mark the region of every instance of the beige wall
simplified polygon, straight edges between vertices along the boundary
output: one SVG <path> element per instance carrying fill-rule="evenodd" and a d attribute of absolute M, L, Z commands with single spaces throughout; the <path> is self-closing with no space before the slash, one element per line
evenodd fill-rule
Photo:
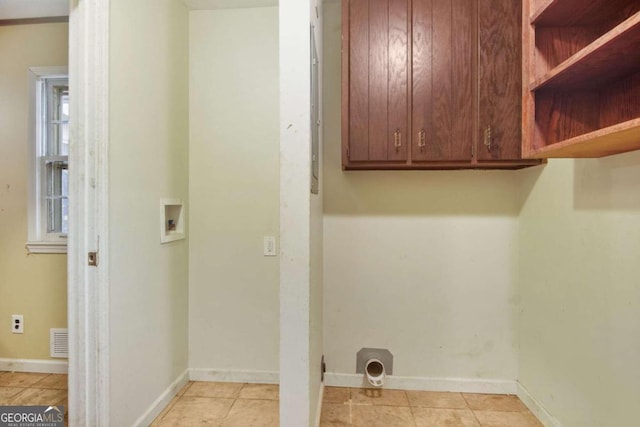
<path fill-rule="evenodd" d="M 177 0 L 112 0 L 110 8 L 110 173 L 110 255 L 110 426 L 131 426 L 188 366 L 188 239 L 160 245 L 159 214 L 160 198 L 179 198 L 188 204 L 188 12 L 182 2 Z"/>
<path fill-rule="evenodd" d="M 532 170 L 524 172 L 522 187 L 524 203 L 520 221 L 520 280 L 522 313 L 520 317 L 520 383 L 564 426 L 605 426 L 628 427 L 637 425 L 637 405 L 640 400 L 640 370 L 638 366 L 640 349 L 640 151 L 601 159 L 577 160 L 551 160 L 543 172 Z"/>
<path fill-rule="evenodd" d="M 0 137 L 0 358 L 39 359 L 49 359 L 49 328 L 65 328 L 67 324 L 66 287 L 66 255 L 54 254 L 40 254 L 28 255 L 24 245 L 27 240 L 28 154 L 28 115 L 29 108 L 27 68 L 37 66 L 65 66 L 68 62 L 68 25 L 64 23 L 0 26 Z M 10 329 L 11 314 L 24 314 L 24 334 L 11 334 Z"/>
<path fill-rule="evenodd" d="M 516 334 L 519 189 L 516 171 L 484 171 L 342 172 L 340 154 L 340 3 L 325 4 L 325 71 L 324 256 L 324 322 L 325 352 L 329 372 L 355 374 L 356 352 L 362 347 L 388 347 L 395 356 L 394 375 L 416 377 L 441 377 L 514 380 L 517 375 L 517 338 Z"/>
<path fill-rule="evenodd" d="M 278 371 L 279 317 L 279 257 L 263 257 L 263 236 L 279 236 L 278 39 L 278 9 L 271 7 L 190 12 L 190 222 L 190 286 L 189 327 L 190 335 L 189 358 L 191 368 L 221 371 Z"/>

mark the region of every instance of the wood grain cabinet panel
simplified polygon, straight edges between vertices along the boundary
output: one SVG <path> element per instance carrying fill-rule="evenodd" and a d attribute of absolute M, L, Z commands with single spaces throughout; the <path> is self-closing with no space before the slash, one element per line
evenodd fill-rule
<path fill-rule="evenodd" d="M 509 0 L 480 0 L 479 5 L 479 100 L 479 143 L 478 157 L 480 161 L 508 159 L 517 159 L 521 157 L 521 98 L 522 76 L 521 60 L 522 56 L 521 29 L 521 5 L 519 1 Z"/>
<path fill-rule="evenodd" d="M 412 163 L 441 161 L 450 162 L 471 162 L 473 151 L 475 112 L 475 80 L 474 15 L 474 2 L 466 1 L 436 0 L 413 0 L 412 43 L 413 62 L 412 67 Z"/>
<path fill-rule="evenodd" d="M 343 90 L 343 168 L 348 169 L 443 169 L 466 168 L 518 168 L 541 163 L 536 160 L 522 160 L 520 156 L 521 94 L 521 8 L 519 0 L 343 0 L 342 86 Z M 484 139 L 487 126 L 491 126 L 490 143 Z"/>
<path fill-rule="evenodd" d="M 348 90 L 349 94 L 348 109 L 348 155 L 351 162 L 407 162 L 408 100 L 408 22 L 409 4 L 408 0 L 351 0 L 343 4 L 349 20 L 348 37 L 349 43 Z"/>

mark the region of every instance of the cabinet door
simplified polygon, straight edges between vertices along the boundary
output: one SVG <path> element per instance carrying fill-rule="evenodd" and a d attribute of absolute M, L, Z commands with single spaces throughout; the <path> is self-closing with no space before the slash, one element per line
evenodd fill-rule
<path fill-rule="evenodd" d="M 479 12 L 479 127 L 478 161 L 499 160 L 516 160 L 521 158 L 521 84 L 522 80 L 521 65 L 521 0 L 478 0 Z"/>
<path fill-rule="evenodd" d="M 409 143 L 408 126 L 408 24 L 409 0 L 348 0 L 348 36 L 349 40 L 348 57 L 342 59 L 349 61 L 349 90 L 348 123 L 349 162 L 367 161 L 372 162 L 401 162 L 407 160 L 407 147 Z"/>
<path fill-rule="evenodd" d="M 476 37 L 475 28 L 476 2 L 467 0 L 413 0 L 412 16 L 412 161 L 469 161 L 472 156 L 472 146 L 475 134 L 476 112 Z"/>

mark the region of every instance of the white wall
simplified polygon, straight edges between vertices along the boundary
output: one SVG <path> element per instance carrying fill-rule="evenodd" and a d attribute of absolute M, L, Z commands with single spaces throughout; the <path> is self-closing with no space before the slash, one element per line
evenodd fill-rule
<path fill-rule="evenodd" d="M 280 47 L 280 188 L 281 259 L 280 266 L 280 414 L 281 426 L 301 427 L 314 424 L 318 410 L 318 400 L 321 390 L 320 377 L 320 360 L 322 352 L 322 274 L 321 270 L 322 259 L 322 202 L 310 193 L 311 155 L 310 111 L 310 25 L 315 16 L 315 1 L 281 0 L 279 4 Z"/>
<path fill-rule="evenodd" d="M 412 377 L 514 380 L 517 376 L 517 351 L 516 320 L 518 305 L 517 285 L 519 189 L 516 171 L 417 171 L 409 172 L 371 171 L 342 172 L 341 168 L 340 99 L 340 3 L 327 3 L 325 7 L 325 64 L 324 237 L 324 321 L 325 353 L 329 372 L 336 374 L 355 374 L 356 352 L 363 347 L 388 348 L 395 356 L 394 375 Z"/>
<path fill-rule="evenodd" d="M 522 194 L 524 201 L 520 222 L 520 280 L 522 312 L 520 316 L 520 382 L 563 426 L 605 426 L 628 427 L 637 425 L 637 406 L 640 401 L 640 267 L 640 151 L 601 159 L 569 160 L 551 160 L 542 172 L 532 170 L 523 172 Z"/>
<path fill-rule="evenodd" d="M 321 408 L 317 405 L 321 385 L 321 366 L 323 351 L 323 228 L 324 221 L 323 214 L 323 196 L 324 188 L 322 172 L 323 161 L 322 157 L 323 145 L 323 117 L 322 98 L 323 86 L 322 81 L 323 75 L 322 71 L 324 59 L 323 46 L 323 13 L 321 0 L 312 0 L 310 4 L 311 22 L 313 26 L 318 59 L 318 88 L 319 96 L 318 105 L 320 118 L 319 135 L 319 189 L 318 194 L 311 194 L 310 225 L 310 300 L 309 308 L 310 312 L 310 361 L 309 365 L 310 387 L 310 405 L 311 422 L 314 422 L 313 416 L 319 416 Z"/>
<path fill-rule="evenodd" d="M 278 371 L 279 315 L 279 258 L 263 256 L 263 236 L 279 234 L 278 8 L 267 8 L 190 11 L 190 222 L 190 330 L 189 363 L 191 368 L 218 373 L 222 371 Z"/>
<path fill-rule="evenodd" d="M 159 233 L 159 206 L 161 198 L 170 197 L 188 200 L 188 13 L 183 3 L 175 0 L 150 0 L 138 1 L 112 0 L 110 11 L 110 182 L 110 392 L 110 424 L 114 426 L 132 425 L 187 367 L 188 257 L 188 240 L 183 240 L 161 245 Z"/>

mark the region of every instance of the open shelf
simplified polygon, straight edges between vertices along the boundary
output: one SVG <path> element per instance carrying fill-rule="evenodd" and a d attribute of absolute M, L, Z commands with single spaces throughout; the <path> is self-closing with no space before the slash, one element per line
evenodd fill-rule
<path fill-rule="evenodd" d="M 546 146 L 533 150 L 525 155 L 531 158 L 597 158 L 606 156 L 640 149 L 640 117 L 623 123 L 618 124 Z"/>
<path fill-rule="evenodd" d="M 634 6 L 635 0 L 592 0 L 588 1 L 582 0 L 544 0 L 536 2 L 540 4 L 536 11 L 531 15 L 530 20 L 531 24 L 538 26 L 564 26 L 589 25 L 614 19 L 622 12 L 626 11 L 633 10 Z"/>
<path fill-rule="evenodd" d="M 640 149 L 640 0 L 523 0 L 524 9 L 523 24 L 523 81 L 529 82 L 523 86 L 523 155 L 527 158 L 582 158 L 601 157 Z"/>
<path fill-rule="evenodd" d="M 634 73 L 640 71 L 640 11 L 592 43 L 553 69 L 540 79 L 535 82 L 530 90 L 547 89 L 555 89 L 570 90 L 599 87 Z"/>

